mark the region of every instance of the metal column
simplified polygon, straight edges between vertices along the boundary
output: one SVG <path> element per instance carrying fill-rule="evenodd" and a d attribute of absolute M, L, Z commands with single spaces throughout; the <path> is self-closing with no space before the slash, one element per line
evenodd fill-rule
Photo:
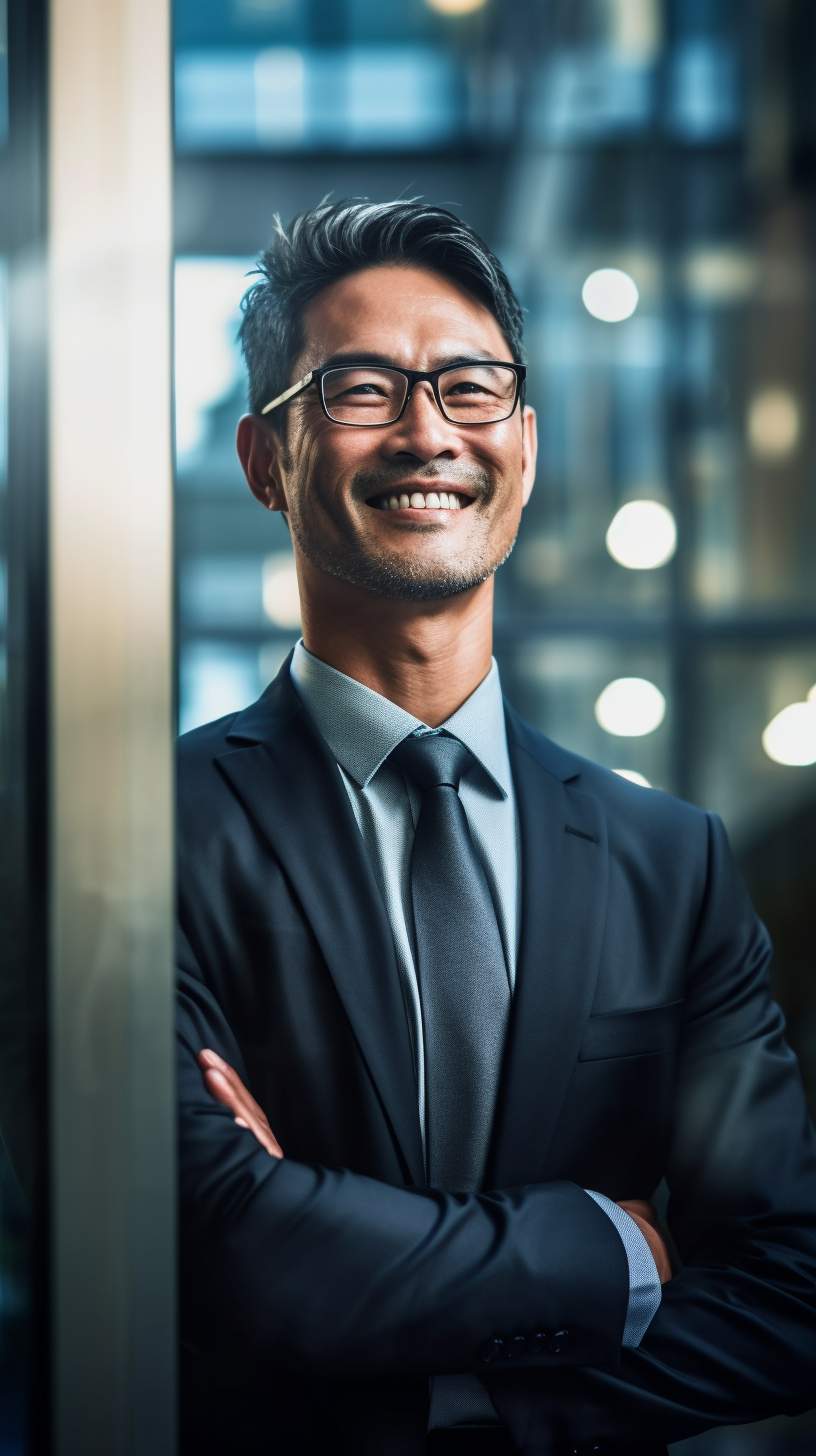
<path fill-rule="evenodd" d="M 172 853 L 171 90 L 168 0 L 50 0 L 49 265 L 52 779 L 51 850 L 51 1078 L 54 1450 L 60 1456 L 165 1456 L 174 1451 L 175 1221 L 171 947 Z"/>

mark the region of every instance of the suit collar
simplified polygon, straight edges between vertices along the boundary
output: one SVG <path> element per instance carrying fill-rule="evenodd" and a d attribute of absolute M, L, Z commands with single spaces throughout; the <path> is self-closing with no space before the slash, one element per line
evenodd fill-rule
<path fill-rule="evenodd" d="M 390 754 L 409 734 L 428 725 L 372 689 L 327 664 L 310 653 L 300 641 L 292 652 L 290 673 L 294 688 L 341 767 L 360 788 L 365 788 Z M 493 660 L 490 671 L 466 701 L 441 727 L 462 741 L 505 799 L 511 791 L 511 778 L 498 667 Z"/>
<path fill-rule="evenodd" d="M 569 1084 L 592 1003 L 599 966 L 606 914 L 608 861 L 605 818 L 600 801 L 580 788 L 582 760 L 529 729 L 508 707 L 508 740 L 519 815 L 522 856 L 522 921 L 515 994 L 488 1167 L 488 1187 L 506 1187 L 543 1178 L 548 1151 Z"/>
<path fill-rule="evenodd" d="M 396 964 L 391 929 L 337 765 L 291 685 L 288 660 L 261 699 L 234 719 L 227 736 L 229 750 L 216 761 L 247 811 L 261 829 L 294 889 L 322 952 L 403 1155 L 408 1175 L 417 1185 L 425 1182 L 415 1077 L 408 1022 Z"/>
<path fill-rule="evenodd" d="M 582 760 L 531 729 L 506 707 L 507 739 L 518 807 L 522 849 L 522 927 L 515 995 L 488 1168 L 488 1187 L 509 1187 L 541 1177 L 594 996 L 605 921 L 608 866 L 605 817 L 599 800 L 581 789 Z M 406 1016 L 387 917 L 335 762 L 291 685 L 288 660 L 261 699 L 235 718 L 227 735 L 231 749 L 218 762 L 251 815 L 257 820 L 293 884 L 320 944 L 415 1184 L 424 1182 L 414 1071 Z"/>
<path fill-rule="evenodd" d="M 568 782 L 579 777 L 585 764 L 584 760 L 547 738 L 524 722 L 510 705 L 505 701 L 505 713 L 508 741 L 542 767 L 552 777 L 562 782 Z"/>

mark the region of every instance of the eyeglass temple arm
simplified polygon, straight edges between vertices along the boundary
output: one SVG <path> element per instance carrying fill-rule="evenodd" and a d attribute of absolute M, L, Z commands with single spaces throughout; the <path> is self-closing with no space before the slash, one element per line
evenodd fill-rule
<path fill-rule="evenodd" d="M 260 412 L 264 416 L 288 400 L 311 383 L 313 376 L 313 371 L 310 371 L 307 375 L 263 407 Z"/>

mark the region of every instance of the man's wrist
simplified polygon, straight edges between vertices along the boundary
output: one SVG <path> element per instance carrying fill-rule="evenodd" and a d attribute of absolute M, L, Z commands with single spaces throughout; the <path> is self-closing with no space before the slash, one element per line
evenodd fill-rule
<path fill-rule="evenodd" d="M 623 1243 L 629 1268 L 629 1298 L 622 1342 L 624 1348 L 637 1348 L 661 1303 L 661 1280 L 649 1243 L 635 1218 L 608 1197 L 590 1190 L 585 1190 L 612 1221 Z"/>

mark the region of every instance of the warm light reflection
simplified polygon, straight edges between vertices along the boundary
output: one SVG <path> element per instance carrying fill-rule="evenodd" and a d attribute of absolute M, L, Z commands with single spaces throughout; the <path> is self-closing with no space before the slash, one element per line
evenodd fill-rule
<path fill-rule="evenodd" d="M 757 458 L 771 462 L 783 461 L 795 451 L 799 441 L 801 426 L 799 405 L 794 396 L 786 389 L 774 388 L 765 390 L 755 396 L 750 406 L 748 417 L 748 436 L 751 449 Z"/>
<path fill-rule="evenodd" d="M 804 766 L 816 763 L 816 698 L 812 689 L 807 701 L 794 703 L 781 710 L 767 726 L 762 735 L 762 742 L 765 753 L 775 762 L 789 766 Z"/>
<path fill-rule="evenodd" d="M 592 272 L 583 284 L 582 299 L 589 313 L 600 320 L 607 322 L 618 322 L 629 318 L 635 311 L 639 297 L 638 290 L 633 279 L 624 271 L 613 268 L 604 268 Z"/>
<path fill-rule="evenodd" d="M 626 568 L 634 570 L 654 569 L 664 564 L 675 554 L 677 535 L 674 514 L 665 506 L 653 500 L 636 500 L 626 504 L 615 515 L 606 533 L 606 546 L 613 559 Z"/>
<path fill-rule="evenodd" d="M 618 736 L 640 737 L 652 732 L 661 724 L 665 715 L 666 705 L 664 696 L 656 686 L 646 679 L 633 677 L 617 679 L 608 684 L 599 697 L 595 705 L 595 715 L 599 724 L 606 732 Z"/>
<path fill-rule="evenodd" d="M 301 619 L 299 593 L 295 563 L 292 555 L 287 552 L 275 552 L 266 557 L 263 564 L 263 602 L 264 612 L 271 622 L 282 628 L 295 628 L 300 626 Z"/>
<path fill-rule="evenodd" d="M 651 787 L 650 781 L 645 776 L 634 770 L 618 768 L 612 770 L 618 775 L 639 786 L 647 788 Z"/>
<path fill-rule="evenodd" d="M 433 10 L 441 14 L 449 16 L 458 16 L 473 13 L 483 8 L 489 0 L 426 0 L 426 4 Z"/>

